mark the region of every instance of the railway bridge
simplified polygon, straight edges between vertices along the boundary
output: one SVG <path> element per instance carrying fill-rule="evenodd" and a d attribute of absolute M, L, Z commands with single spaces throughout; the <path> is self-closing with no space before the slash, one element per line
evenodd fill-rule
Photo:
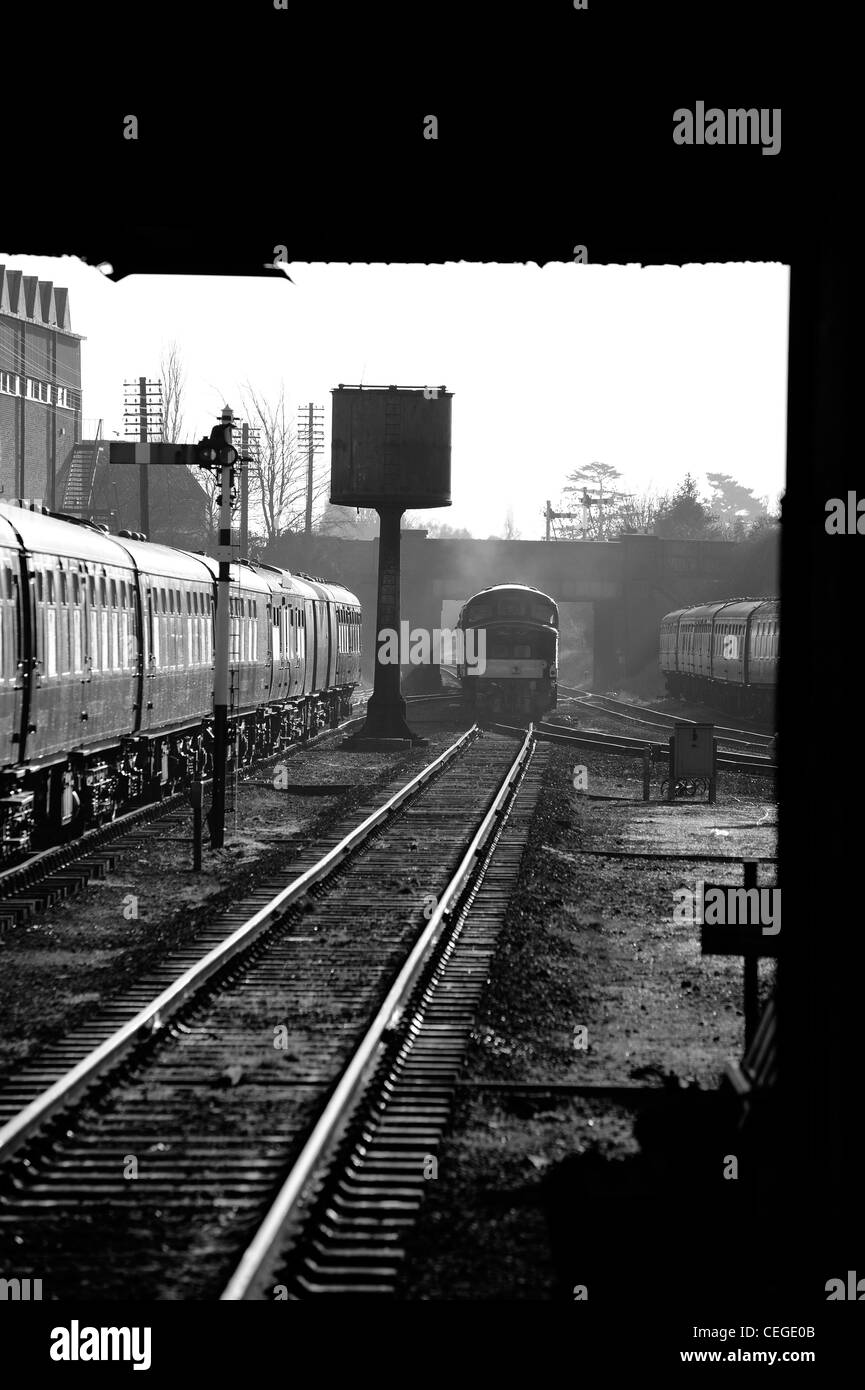
<path fill-rule="evenodd" d="M 401 616 L 414 627 L 435 628 L 453 625 L 442 618 L 443 605 L 449 600 L 461 603 L 476 590 L 503 582 L 526 583 L 549 593 L 561 605 L 592 604 L 594 682 L 602 688 L 614 688 L 624 676 L 632 679 L 656 664 L 659 620 L 666 611 L 705 600 L 730 597 L 737 593 L 740 547 L 731 542 L 667 540 L 645 535 L 626 536 L 614 542 L 445 539 L 430 538 L 424 530 L 403 530 L 401 554 Z M 364 645 L 371 667 L 374 654 L 378 540 L 361 541 L 314 535 L 308 549 L 304 537 L 283 537 L 264 552 L 266 561 L 340 581 L 357 593 L 365 614 Z"/>

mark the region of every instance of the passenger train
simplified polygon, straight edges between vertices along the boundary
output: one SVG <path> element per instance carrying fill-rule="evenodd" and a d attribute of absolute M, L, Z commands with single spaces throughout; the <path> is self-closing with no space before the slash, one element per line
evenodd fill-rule
<path fill-rule="evenodd" d="M 557 702 L 558 608 L 554 600 L 535 588 L 518 584 L 492 586 L 471 597 L 460 611 L 456 627 L 465 634 L 475 630 L 474 651 L 484 650 L 479 633 L 485 633 L 485 660 L 473 665 L 464 662 L 456 666 L 465 701 L 472 713 L 487 716 L 503 714 L 534 719 L 555 708 Z"/>
<path fill-rule="evenodd" d="M 779 634 L 779 603 L 773 599 L 736 599 L 677 610 L 665 615 L 660 624 L 660 667 L 670 694 L 705 701 L 733 711 L 768 716 L 772 713 L 776 681 Z"/>
<path fill-rule="evenodd" d="M 214 628 L 218 565 L 212 558 L 136 539 L 126 532 L 117 537 L 90 523 L 0 504 L 0 861 L 107 820 L 130 805 L 168 793 L 212 772 Z M 239 764 L 279 750 L 330 724 L 347 711 L 361 672 L 361 608 L 348 589 L 267 565 L 244 561 L 230 568 L 230 755 Z"/>

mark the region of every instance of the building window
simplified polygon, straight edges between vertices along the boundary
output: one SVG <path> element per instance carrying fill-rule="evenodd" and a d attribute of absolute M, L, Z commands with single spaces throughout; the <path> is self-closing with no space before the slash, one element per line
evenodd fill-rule
<path fill-rule="evenodd" d="M 55 396 L 55 401 L 56 405 L 67 409 L 71 409 L 70 392 L 67 387 L 55 386 L 54 390 Z"/>
<path fill-rule="evenodd" d="M 0 392 L 17 396 L 19 393 L 19 379 L 17 375 L 9 372 L 0 372 Z"/>

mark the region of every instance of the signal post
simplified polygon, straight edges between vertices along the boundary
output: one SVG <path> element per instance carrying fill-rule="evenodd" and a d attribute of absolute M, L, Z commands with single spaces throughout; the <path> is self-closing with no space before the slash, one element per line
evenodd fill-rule
<path fill-rule="evenodd" d="M 214 657 L 214 766 L 211 809 L 208 818 L 212 848 L 222 848 L 224 843 L 226 770 L 228 747 L 231 534 L 232 505 L 235 499 L 235 466 L 238 462 L 249 463 L 247 455 L 240 456 L 232 443 L 233 412 L 226 406 L 217 425 L 213 427 L 209 438 L 203 438 L 196 446 L 164 443 L 110 443 L 109 464 L 137 465 L 145 476 L 149 465 L 178 466 L 196 466 L 219 473 L 221 482 L 219 527 L 217 600 Z"/>
<path fill-rule="evenodd" d="M 226 775 L 228 747 L 230 611 L 231 519 L 234 494 L 234 466 L 238 459 L 238 452 L 232 444 L 233 411 L 227 406 L 223 410 L 220 423 L 211 430 L 210 440 L 202 443 L 199 449 L 199 466 L 219 472 L 221 489 L 217 499 L 220 509 L 217 553 L 218 573 L 214 657 L 214 769 L 211 807 L 208 818 L 212 849 L 224 847 Z"/>

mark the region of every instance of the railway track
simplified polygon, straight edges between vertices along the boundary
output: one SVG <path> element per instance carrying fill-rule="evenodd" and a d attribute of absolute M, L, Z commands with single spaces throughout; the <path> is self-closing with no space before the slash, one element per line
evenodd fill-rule
<path fill-rule="evenodd" d="M 646 738 L 639 738 L 593 730 L 580 730 L 540 720 L 533 728 L 537 736 L 546 740 L 604 752 L 635 756 L 648 747 L 655 762 L 669 760 L 669 747 L 667 743 L 652 742 Z M 719 768 L 760 775 L 774 775 L 777 769 L 769 757 L 753 754 L 718 752 L 717 763 Z M 524 728 L 496 722 L 485 725 L 493 730 L 514 737 L 524 737 L 528 731 Z"/>
<path fill-rule="evenodd" d="M 102 878 L 111 870 L 122 852 L 141 849 L 148 840 L 164 833 L 166 829 L 189 824 L 188 802 L 185 792 L 179 792 L 152 803 L 138 807 L 63 844 L 50 847 L 0 872 L 0 935 L 83 888 L 91 881 Z M 318 745 L 333 737 L 346 735 L 362 721 L 362 711 L 334 727 L 321 730 L 310 738 L 244 766 L 237 778 L 241 783 L 263 766 Z"/>
<path fill-rule="evenodd" d="M 637 724 L 644 724 L 672 729 L 676 723 L 695 724 L 696 720 L 655 710 L 648 707 L 618 700 L 613 697 L 597 695 L 560 686 L 558 691 L 568 698 L 582 703 L 587 707 L 610 713 Z M 755 730 L 746 730 L 715 724 L 715 731 L 718 738 L 727 744 L 769 748 L 773 740 L 773 735 Z"/>
<path fill-rule="evenodd" d="M 300 855 L 289 881 L 267 882 L 218 921 L 207 935 L 215 943 L 202 959 L 179 953 L 159 970 L 176 978 L 77 1062 L 71 1040 L 0 1096 L 0 1251 L 21 1276 L 42 1278 L 45 1298 L 211 1298 L 230 1286 L 241 1252 L 249 1247 L 288 1175 L 327 1112 L 329 1129 L 320 1157 L 345 1120 L 383 1039 L 402 1012 L 434 943 L 450 935 L 454 907 L 488 837 L 499 830 L 501 815 L 535 743 L 526 739 L 515 759 L 512 744 L 472 729 L 356 826 L 338 828 L 325 856 Z"/>

